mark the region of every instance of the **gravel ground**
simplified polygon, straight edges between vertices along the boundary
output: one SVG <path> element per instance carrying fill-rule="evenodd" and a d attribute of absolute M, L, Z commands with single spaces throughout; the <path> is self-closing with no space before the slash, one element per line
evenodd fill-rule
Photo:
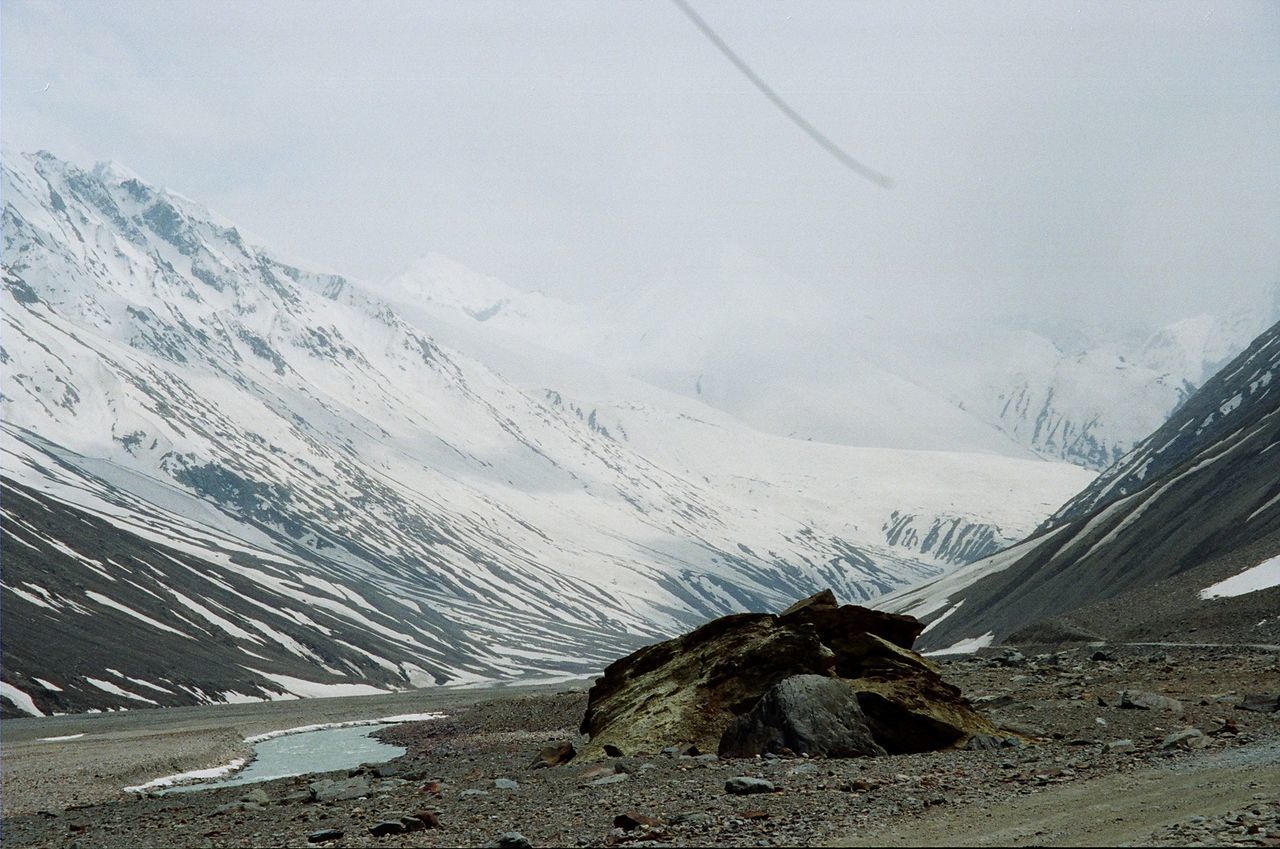
<path fill-rule="evenodd" d="M 1003 828 L 1004 842 L 1070 843 L 1079 807 L 1102 795 L 1118 825 L 1106 833 L 1115 841 L 1162 846 L 1184 843 L 1274 845 L 1280 716 L 1236 709 L 1240 694 L 1280 687 L 1275 653 L 1217 648 L 1113 648 L 1114 658 L 1093 660 L 1090 646 L 1054 654 L 964 659 L 945 663 L 945 674 L 997 721 L 1038 741 L 1020 747 L 852 760 L 760 759 L 730 760 L 652 753 L 595 764 L 578 763 L 536 770 L 530 763 L 541 747 L 572 738 L 586 703 L 582 691 L 523 695 L 512 692 L 479 704 L 452 705 L 448 719 L 383 730 L 383 738 L 409 748 L 407 756 L 377 768 L 175 796 L 112 801 L 39 813 L 7 811 L 3 834 L 13 845 L 106 847 L 147 846 L 483 846 L 506 832 L 519 831 L 535 845 L 813 845 L 915 835 L 917 843 L 944 842 L 959 834 L 967 816 L 975 846 Z M 1181 700 L 1182 711 L 1119 708 L 1119 690 L 1144 690 Z M 311 802 L 310 781 L 355 781 L 360 799 Z M 745 796 L 727 795 L 724 782 L 739 775 L 772 781 L 777 792 Z M 433 827 L 375 837 L 370 828 L 391 821 Z M 1189 726 L 1203 734 L 1164 748 L 1167 737 Z M 328 829 L 343 835 L 332 842 L 308 843 L 308 837 Z M 1049 829 L 1016 819 L 1051 820 L 1056 814 L 1063 821 Z M 443 706 L 399 704 L 387 713 Z M 61 755 L 49 761 L 49 771 L 68 769 Z M 1153 806 L 1142 794 L 1163 792 L 1162 806 Z M 974 816 L 988 822 L 985 833 L 972 824 Z M 27 761 L 22 769 L 39 771 L 44 765 Z M 1124 799 L 1136 800 L 1129 816 Z M 6 763 L 6 795 L 12 768 Z"/>

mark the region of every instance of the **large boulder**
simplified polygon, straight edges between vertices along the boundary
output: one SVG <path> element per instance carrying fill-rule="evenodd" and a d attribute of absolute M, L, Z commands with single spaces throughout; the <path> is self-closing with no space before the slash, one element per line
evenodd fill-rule
<path fill-rule="evenodd" d="M 788 749 L 795 754 L 842 758 L 886 754 L 885 750 L 874 740 L 853 689 L 841 679 L 807 674 L 785 678 L 763 695 L 754 707 L 731 722 L 720 739 L 718 754 L 722 757 L 749 757 L 764 753 L 780 753 Z"/>
<path fill-rule="evenodd" d="M 828 590 L 791 606 L 782 614 L 735 614 L 717 619 L 685 635 L 640 650 L 610 665 L 592 688 L 581 730 L 591 738 L 578 757 L 589 759 L 605 757 L 605 748 L 630 755 L 656 752 L 668 746 L 691 744 L 705 752 L 730 750 L 736 754 L 761 754 L 784 747 L 799 752 L 794 744 L 819 727 L 835 734 L 839 725 L 851 734 L 865 723 L 875 745 L 891 753 L 922 751 L 961 745 L 973 734 L 998 735 L 998 729 L 975 711 L 956 688 L 943 681 L 936 665 L 910 649 L 922 627 L 917 619 L 851 605 L 839 606 Z M 827 678 L 849 690 L 851 700 L 829 685 L 817 686 L 809 677 Z M 876 748 L 847 741 L 850 753 L 876 753 Z M 799 676 L 806 680 L 774 692 L 778 684 Z"/>

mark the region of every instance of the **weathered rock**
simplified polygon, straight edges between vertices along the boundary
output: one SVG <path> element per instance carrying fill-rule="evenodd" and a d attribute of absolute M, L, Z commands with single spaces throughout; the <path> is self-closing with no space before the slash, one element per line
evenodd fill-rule
<path fill-rule="evenodd" d="M 431 829 L 440 828 L 439 814 L 435 811 L 425 810 L 420 811 L 413 815 L 413 818 L 417 820 L 421 823 L 423 828 Z"/>
<path fill-rule="evenodd" d="M 728 779 L 725 783 L 725 792 L 734 795 L 747 795 L 776 792 L 776 787 L 772 782 L 759 778 L 740 776 Z"/>
<path fill-rule="evenodd" d="M 240 802 L 250 803 L 254 803 L 261 806 L 270 804 L 272 798 L 262 789 L 258 787 L 250 790 L 240 797 Z"/>
<path fill-rule="evenodd" d="M 518 832 L 513 831 L 504 833 L 487 845 L 488 849 L 532 849 L 532 845 L 526 837 Z"/>
<path fill-rule="evenodd" d="M 307 840 L 310 843 L 319 843 L 342 839 L 346 833 L 339 829 L 330 828 L 316 831 L 308 835 Z"/>
<path fill-rule="evenodd" d="M 626 831 L 632 831 L 638 828 L 651 828 L 664 825 L 665 821 L 660 818 L 647 815 L 634 811 L 629 811 L 614 818 L 613 824 L 615 828 L 620 828 Z"/>
<path fill-rule="evenodd" d="M 531 764 L 533 769 L 553 767 L 565 764 L 572 760 L 576 753 L 576 747 L 572 741 L 567 740 L 557 744 L 545 747 L 536 755 Z"/>
<path fill-rule="evenodd" d="M 982 734 L 975 734 L 970 737 L 963 747 L 964 749 L 974 751 L 992 750 L 1001 748 L 1002 742 L 1000 739 L 992 735 Z"/>
<path fill-rule="evenodd" d="M 1167 735 L 1161 742 L 1161 749 L 1179 748 L 1188 749 L 1196 749 L 1205 747 L 1209 740 L 1198 728 L 1188 727 Z"/>
<path fill-rule="evenodd" d="M 612 775 L 608 775 L 591 781 L 590 786 L 604 786 L 621 783 L 628 780 L 628 774 L 624 773 L 617 773 Z"/>
<path fill-rule="evenodd" d="M 673 741 L 685 741 L 701 751 L 715 751 L 730 724 L 749 711 L 782 680 L 800 675 L 844 679 L 853 690 L 877 743 L 888 752 L 917 752 L 960 744 L 975 733 L 997 733 L 994 726 L 974 711 L 957 689 L 941 680 L 939 667 L 909 649 L 922 627 L 917 619 L 849 605 L 836 607 L 832 596 L 822 593 L 788 609 L 785 615 L 737 614 L 719 618 L 685 635 L 640 650 L 610 665 L 592 688 L 581 730 L 591 738 L 578 757 L 597 760 L 609 752 L 660 751 Z"/>
<path fill-rule="evenodd" d="M 616 746 L 608 744 L 605 744 L 602 748 L 606 756 L 613 757 L 625 757 L 623 751 Z"/>
<path fill-rule="evenodd" d="M 382 837 L 402 833 L 406 830 L 401 821 L 397 820 L 384 820 L 376 823 L 368 828 L 369 833 L 375 837 Z"/>
<path fill-rule="evenodd" d="M 1108 752 L 1120 754 L 1121 753 L 1130 753 L 1136 751 L 1136 745 L 1131 739 L 1119 739 L 1108 742 L 1105 747 Z"/>
<path fill-rule="evenodd" d="M 828 588 L 814 595 L 796 602 L 778 614 L 779 618 L 784 618 L 804 610 L 815 611 L 820 610 L 835 609 L 839 607 L 838 601 L 832 590 Z"/>
<path fill-rule="evenodd" d="M 1265 713 L 1280 711 L 1280 694 L 1246 694 L 1241 702 L 1237 704 L 1236 708 L 1241 710 Z"/>
<path fill-rule="evenodd" d="M 849 757 L 883 755 L 886 751 L 873 739 L 853 689 L 844 680 L 818 675 L 799 675 L 784 679 L 763 695 L 753 708 L 732 721 L 719 741 L 719 756 L 724 757 L 749 757 L 789 749 L 798 754 L 814 754 L 829 757 Z"/>
<path fill-rule="evenodd" d="M 1136 690 L 1125 690 L 1120 693 L 1119 707 L 1125 709 L 1159 710 L 1182 714 L 1183 706 L 1180 701 L 1162 695 Z"/>
<path fill-rule="evenodd" d="M 348 779 L 336 780 L 322 779 L 309 784 L 312 799 L 317 802 L 323 802 L 344 801 L 368 795 L 371 789 L 368 778 L 362 774 Z"/>
<path fill-rule="evenodd" d="M 519 789 L 519 786 L 518 782 L 512 779 L 504 778 L 499 778 L 494 780 L 493 784 L 496 789 L 503 790 L 515 791 Z"/>

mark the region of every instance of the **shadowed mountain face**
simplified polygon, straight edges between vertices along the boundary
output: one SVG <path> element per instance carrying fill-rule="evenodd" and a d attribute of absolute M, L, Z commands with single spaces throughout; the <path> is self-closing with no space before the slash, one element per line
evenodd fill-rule
<path fill-rule="evenodd" d="M 1114 618 L 1106 623 L 1091 615 L 1080 619 L 1111 633 L 1123 632 L 1129 620 L 1145 619 L 1146 609 L 1124 610 L 1125 595 L 1161 585 L 1181 599 L 1180 609 L 1164 612 L 1170 622 L 1208 611 L 1256 602 L 1204 599 L 1191 586 L 1205 587 L 1221 578 L 1228 562 L 1237 572 L 1280 553 L 1280 324 L 1271 327 L 1209 381 L 1165 424 L 1054 514 L 1031 539 L 952 574 L 884 600 L 887 608 L 933 620 L 922 640 L 929 649 L 994 642 L 1024 627 L 1056 617 L 1071 619 L 1074 611 L 1106 605 Z M 1144 605 L 1155 603 L 1148 591 Z"/>
<path fill-rule="evenodd" d="M 106 165 L 88 172 L 43 153 L 5 162 L 1 451 L 5 478 L 4 675 L 7 709 L 29 696 L 40 710 L 141 706 L 517 678 L 526 680 L 582 673 L 636 646 L 730 611 L 774 609 L 827 585 L 849 601 L 863 601 L 981 555 L 1022 535 L 1089 476 L 1075 468 L 1002 457 L 824 446 L 760 434 L 700 404 L 633 383 L 603 390 L 595 374 L 566 383 L 527 345 L 504 354 L 533 375 L 520 385 L 436 338 L 345 278 L 302 270 L 253 245 L 232 225 L 188 200 Z"/>

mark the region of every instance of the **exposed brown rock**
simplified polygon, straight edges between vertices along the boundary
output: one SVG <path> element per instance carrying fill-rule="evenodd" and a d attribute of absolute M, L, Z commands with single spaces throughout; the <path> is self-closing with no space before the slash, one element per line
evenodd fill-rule
<path fill-rule="evenodd" d="M 579 756 L 596 760 L 609 751 L 659 751 L 668 746 L 692 744 L 702 751 L 718 751 L 724 732 L 781 681 L 801 674 L 840 679 L 854 691 L 876 743 L 891 753 L 924 751 L 963 744 L 973 734 L 998 734 L 997 728 L 975 711 L 956 688 L 942 681 L 937 665 L 910 649 L 923 626 L 916 619 L 851 605 L 839 606 L 828 590 L 790 606 L 783 614 L 735 614 L 717 619 L 685 635 L 640 650 L 610 665 L 592 688 L 581 730 L 591 738 Z M 779 742 L 769 738 L 775 750 Z"/>

